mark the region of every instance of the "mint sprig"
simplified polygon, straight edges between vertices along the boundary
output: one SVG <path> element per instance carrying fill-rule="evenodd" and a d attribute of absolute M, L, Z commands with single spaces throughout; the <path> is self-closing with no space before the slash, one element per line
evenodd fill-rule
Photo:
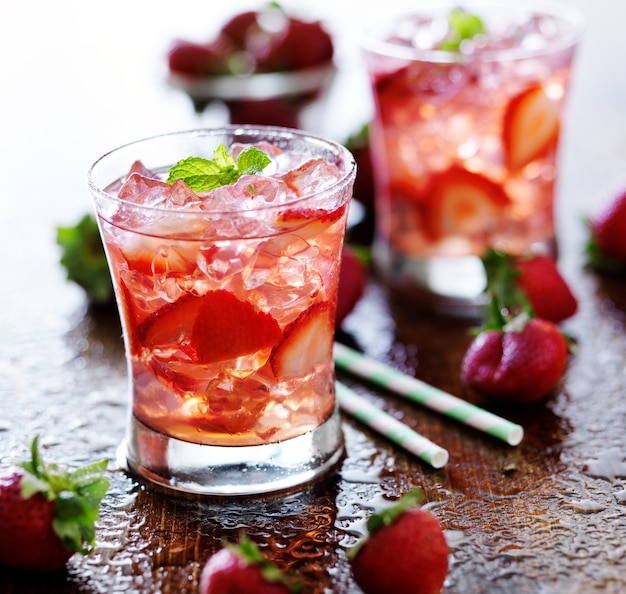
<path fill-rule="evenodd" d="M 100 504 L 110 486 L 110 482 L 104 475 L 108 463 L 106 459 L 72 471 L 64 469 L 54 463 L 45 463 L 39 451 L 38 437 L 34 437 L 31 446 L 31 459 L 19 465 L 25 471 L 21 483 L 21 493 L 24 498 L 28 498 L 39 491 L 50 501 L 55 503 L 55 516 L 53 528 L 67 550 L 84 554 L 88 551 L 87 545 L 95 545 L 95 523 L 98 519 Z"/>
<path fill-rule="evenodd" d="M 472 39 L 476 36 L 485 33 L 485 27 L 483 21 L 476 15 L 472 14 L 461 8 L 455 8 L 450 11 L 448 22 L 449 30 L 447 35 L 439 44 L 438 49 L 445 51 L 456 52 L 460 51 L 463 41 Z"/>
<path fill-rule="evenodd" d="M 234 184 L 242 175 L 251 175 L 262 171 L 271 161 L 268 155 L 263 151 L 255 147 L 248 147 L 241 152 L 236 160 L 229 154 L 225 145 L 221 144 L 214 150 L 214 160 L 198 157 L 189 157 L 180 161 L 169 170 L 167 182 L 171 184 L 177 179 L 183 180 L 193 191 L 200 192 L 209 191 L 222 186 Z"/>

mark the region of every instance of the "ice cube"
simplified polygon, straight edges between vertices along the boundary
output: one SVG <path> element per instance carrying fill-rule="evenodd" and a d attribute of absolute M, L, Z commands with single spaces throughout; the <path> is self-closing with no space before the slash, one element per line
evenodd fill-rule
<path fill-rule="evenodd" d="M 133 172 L 128 177 L 118 192 L 118 198 L 147 206 L 154 207 L 178 209 L 192 205 L 201 205 L 200 199 L 182 180 L 175 180 L 173 184 L 169 184 L 158 179 L 145 176 L 137 172 Z"/>
<path fill-rule="evenodd" d="M 295 194 L 295 197 L 306 196 L 323 190 L 329 187 L 336 182 L 340 177 L 339 169 L 334 165 L 325 161 L 321 158 L 314 158 L 306 161 L 296 168 L 289 171 L 282 176 L 283 180 Z"/>
<path fill-rule="evenodd" d="M 154 178 L 145 176 L 138 172 L 131 172 L 128 176 L 118 192 L 118 197 L 121 199 L 138 203 L 143 203 L 141 196 L 154 188 L 160 188 L 167 185 L 163 182 Z"/>
<path fill-rule="evenodd" d="M 206 205 L 211 201 L 211 210 L 226 210 L 230 211 L 255 209 L 266 204 L 272 204 L 280 200 L 281 193 L 284 193 L 284 188 L 280 181 L 257 174 L 258 175 L 243 175 L 233 184 L 217 188 L 204 196 Z"/>

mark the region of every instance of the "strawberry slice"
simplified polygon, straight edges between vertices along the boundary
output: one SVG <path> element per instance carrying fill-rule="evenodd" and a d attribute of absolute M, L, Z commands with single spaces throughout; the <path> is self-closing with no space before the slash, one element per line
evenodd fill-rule
<path fill-rule="evenodd" d="M 140 321 L 136 306 L 131 292 L 124 280 L 120 279 L 119 285 L 122 305 L 124 312 L 124 320 L 130 353 L 137 354 L 140 348 L 140 342 L 137 335 L 137 327 L 140 326 Z"/>
<path fill-rule="evenodd" d="M 232 359 L 271 347 L 282 338 L 282 333 L 275 319 L 269 314 L 258 310 L 248 302 L 240 300 L 231 293 L 224 290 L 215 290 L 200 296 L 186 294 L 173 303 L 160 308 L 137 329 L 136 336 L 143 346 L 152 349 L 158 348 L 162 349 L 184 347 L 188 343 L 194 353 L 190 353 L 198 362 L 206 364 Z"/>
<path fill-rule="evenodd" d="M 175 347 L 181 344 L 185 339 L 189 339 L 193 325 L 202 303 L 202 297 L 190 294 L 184 294 L 176 301 L 162 306 L 137 326 L 135 332 L 135 339 L 142 345 L 150 349 Z"/>
<path fill-rule="evenodd" d="M 156 275 L 176 273 L 187 274 L 193 273 L 197 267 L 196 261 L 197 245 L 193 247 L 182 246 L 180 242 L 175 245 L 169 245 L 162 239 L 137 236 L 121 244 L 120 249 L 130 270 L 146 275 Z"/>
<path fill-rule="evenodd" d="M 328 302 L 319 302 L 314 304 L 302 313 L 290 324 L 286 327 L 283 333 L 284 337 L 280 344 L 274 349 L 270 359 L 272 369 L 278 379 L 282 379 L 299 376 L 310 372 L 318 365 L 326 361 L 331 352 L 334 338 L 334 322 Z"/>
<path fill-rule="evenodd" d="M 301 208 L 290 208 L 280 212 L 277 219 L 277 223 L 287 231 L 294 231 L 297 229 L 299 234 L 304 236 L 305 238 L 315 236 L 326 230 L 342 218 L 347 208 L 345 203 L 338 208 L 332 211 L 323 209 Z"/>
<path fill-rule="evenodd" d="M 231 293 L 224 290 L 216 290 L 205 294 L 192 329 L 192 343 L 201 362 L 208 363 L 232 359 L 274 346 L 283 336 L 277 321 L 269 314 L 258 310 L 249 302 L 240 300 Z"/>
<path fill-rule="evenodd" d="M 560 126 L 559 107 L 557 103 L 547 95 L 543 86 L 535 85 L 526 89 L 512 99 L 508 105 L 504 114 L 502 138 L 504 147 L 506 165 L 512 171 L 520 169 L 539 157 L 545 155 L 548 151 L 556 146 Z"/>
<path fill-rule="evenodd" d="M 480 236 L 490 232 L 496 228 L 505 208 L 509 205 L 510 199 L 501 186 L 484 176 L 469 171 L 457 165 L 453 165 L 446 171 L 435 176 L 425 212 L 425 225 L 432 237 L 436 239 L 454 235 L 469 236 Z"/>

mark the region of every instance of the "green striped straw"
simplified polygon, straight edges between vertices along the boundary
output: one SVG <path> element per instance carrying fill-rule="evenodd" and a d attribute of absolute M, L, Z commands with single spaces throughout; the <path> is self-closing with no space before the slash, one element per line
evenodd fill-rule
<path fill-rule="evenodd" d="M 439 446 L 363 398 L 337 380 L 336 384 L 336 397 L 340 408 L 390 440 L 418 457 L 435 468 L 441 468 L 447 463 L 449 456 L 448 451 Z"/>
<path fill-rule="evenodd" d="M 334 362 L 337 367 L 350 372 L 422 405 L 438 412 L 515 446 L 521 442 L 524 434 L 522 427 L 461 399 L 451 395 L 420 380 L 396 370 L 389 366 L 366 356 L 335 341 L 334 348 Z"/>

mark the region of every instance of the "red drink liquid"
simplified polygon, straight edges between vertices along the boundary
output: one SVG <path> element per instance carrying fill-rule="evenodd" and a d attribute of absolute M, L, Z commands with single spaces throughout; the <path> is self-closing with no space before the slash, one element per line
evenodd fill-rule
<path fill-rule="evenodd" d="M 371 141 L 377 186 L 377 264 L 392 285 L 419 293 L 437 310 L 458 313 L 475 301 L 485 287 L 479 258 L 489 246 L 515 255 L 532 249 L 553 249 L 555 238 L 553 201 L 557 170 L 557 150 L 574 49 L 579 34 L 577 24 L 562 17 L 525 9 L 480 8 L 478 3 L 466 9 L 482 17 L 487 33 L 464 44 L 458 52 L 437 50 L 447 27 L 447 9 L 441 7 L 437 15 L 422 13 L 398 19 L 398 27 L 382 42 L 367 44 L 365 54 L 371 78 L 376 108 Z"/>

